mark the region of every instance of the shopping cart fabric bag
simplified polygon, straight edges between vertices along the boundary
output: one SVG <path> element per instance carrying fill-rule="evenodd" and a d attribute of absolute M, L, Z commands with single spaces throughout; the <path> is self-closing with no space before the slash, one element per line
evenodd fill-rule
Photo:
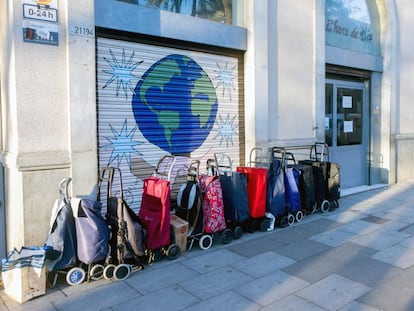
<path fill-rule="evenodd" d="M 45 265 L 46 251 L 44 247 L 23 247 L 19 250 L 15 249 L 8 254 L 6 258 L 2 259 L 1 265 L 2 277 L 4 288 L 4 292 L 10 297 L 20 303 L 23 303 L 31 299 L 45 294 L 46 290 L 46 272 Z"/>

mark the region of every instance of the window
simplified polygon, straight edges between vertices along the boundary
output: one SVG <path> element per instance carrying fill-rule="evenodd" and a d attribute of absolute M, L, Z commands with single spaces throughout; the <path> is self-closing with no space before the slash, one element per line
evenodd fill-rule
<path fill-rule="evenodd" d="M 150 8 L 188 15 L 228 24 L 233 24 L 233 5 L 235 5 L 237 1 L 229 0 L 118 0 L 118 1 L 130 3 Z"/>
<path fill-rule="evenodd" d="M 358 52 L 376 55 L 380 55 L 380 38 L 379 17 L 375 0 L 326 0 L 326 7 L 325 16 L 326 18 L 325 23 L 326 45 L 351 50 Z"/>

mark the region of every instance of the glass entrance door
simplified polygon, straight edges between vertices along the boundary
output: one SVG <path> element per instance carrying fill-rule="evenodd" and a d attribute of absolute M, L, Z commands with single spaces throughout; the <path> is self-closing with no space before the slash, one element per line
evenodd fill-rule
<path fill-rule="evenodd" d="M 333 80 L 334 81 L 327 80 L 325 90 L 325 142 L 329 145 L 330 155 L 330 161 L 338 163 L 341 167 L 341 188 L 347 188 L 367 184 L 368 174 L 367 156 L 368 144 L 368 124 L 368 114 L 366 88 L 363 83 L 359 83 Z"/>

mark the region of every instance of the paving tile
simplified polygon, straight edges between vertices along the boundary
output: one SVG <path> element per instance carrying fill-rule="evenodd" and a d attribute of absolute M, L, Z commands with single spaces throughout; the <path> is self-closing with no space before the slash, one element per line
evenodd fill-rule
<path fill-rule="evenodd" d="M 288 244 L 276 241 L 268 236 L 263 236 L 258 238 L 245 241 L 234 245 L 230 245 L 226 248 L 241 255 L 247 257 L 252 257 L 265 252 L 270 251 L 277 251 L 277 249 Z"/>
<path fill-rule="evenodd" d="M 181 310 L 198 302 L 199 302 L 199 299 L 184 290 L 178 286 L 172 286 L 149 294 L 144 296 L 134 298 L 111 306 L 111 311 L 138 310 L 153 311 L 166 310 L 173 311 L 177 310 Z"/>
<path fill-rule="evenodd" d="M 379 283 L 367 294 L 357 299 L 358 302 L 371 306 L 379 310 L 392 310 L 390 311 L 399 310 L 414 310 L 413 286 L 414 282 L 414 266 L 403 271 L 403 273 L 397 278 L 393 278 Z"/>
<path fill-rule="evenodd" d="M 340 211 L 336 212 L 331 214 L 332 213 L 325 214 L 327 215 L 326 218 L 330 220 L 342 223 L 348 223 L 353 222 L 362 218 L 366 216 L 367 215 L 354 211 L 347 211 L 339 212 Z"/>
<path fill-rule="evenodd" d="M 347 261 L 340 267 L 334 272 L 339 275 L 340 275 L 349 279 L 366 285 L 370 287 L 374 287 L 378 284 L 387 280 L 400 277 L 404 272 L 404 270 L 387 263 L 370 258 L 357 256 L 353 258 L 351 258 Z"/>
<path fill-rule="evenodd" d="M 377 253 L 372 258 L 397 266 L 403 269 L 405 269 L 414 265 L 414 249 L 409 248 L 399 245 L 395 245 Z"/>
<path fill-rule="evenodd" d="M 291 258 L 297 261 L 300 261 L 313 256 L 322 252 L 330 248 L 330 246 L 307 239 L 303 239 L 303 240 L 292 243 L 281 248 L 277 250 L 277 253 Z"/>
<path fill-rule="evenodd" d="M 350 223 L 348 223 L 340 227 L 340 229 L 349 232 L 361 235 L 367 234 L 377 230 L 381 228 L 381 225 L 379 224 L 361 220 L 357 220 Z"/>
<path fill-rule="evenodd" d="M 337 311 L 380 311 L 379 309 L 363 304 L 356 301 L 354 301 L 342 308 Z"/>
<path fill-rule="evenodd" d="M 235 289 L 234 290 L 240 294 L 263 306 L 266 306 L 283 298 L 309 285 L 310 284 L 301 279 L 283 272 L 279 271 L 255 280 Z"/>
<path fill-rule="evenodd" d="M 293 295 L 290 295 L 286 297 L 260 310 L 265 311 L 279 310 L 288 311 L 296 311 L 300 310 L 313 311 L 325 311 L 327 310 L 320 307 L 297 296 Z"/>
<path fill-rule="evenodd" d="M 242 261 L 239 261 L 231 266 L 255 278 L 261 277 L 270 273 L 274 272 L 290 265 L 296 263 L 296 261 L 290 258 L 277 254 L 273 252 L 267 252 Z"/>
<path fill-rule="evenodd" d="M 372 215 L 368 215 L 368 216 L 361 218 L 361 220 L 377 224 L 383 224 L 389 222 L 389 219 L 384 218 L 380 217 L 377 217 Z"/>
<path fill-rule="evenodd" d="M 409 235 L 400 232 L 394 231 L 388 231 L 378 230 L 371 233 L 361 236 L 357 236 L 351 240 L 354 243 L 375 249 L 379 250 L 383 250 L 386 248 L 399 243 L 407 238 Z"/>
<path fill-rule="evenodd" d="M 53 303 L 59 311 L 80 310 L 84 311 L 91 310 L 98 310 L 131 299 L 140 295 L 132 288 L 124 282 L 116 282 L 86 291 L 78 291 L 75 295 L 75 293 L 65 299 L 62 299 Z"/>
<path fill-rule="evenodd" d="M 297 292 L 296 295 L 329 310 L 336 310 L 348 304 L 354 300 L 370 291 L 371 288 L 338 275 L 331 275 Z"/>
<path fill-rule="evenodd" d="M 179 282 L 189 279 L 193 278 L 199 275 L 198 273 L 191 269 L 185 266 L 180 263 L 176 263 L 173 265 L 169 265 L 159 269 L 151 270 L 143 270 L 129 278 L 124 281 L 126 282 L 141 294 L 147 294 L 154 291 L 167 287 Z"/>
<path fill-rule="evenodd" d="M 42 296 L 35 297 L 34 299 L 28 301 L 23 304 L 20 304 L 11 298 L 7 296 L 3 290 L 0 290 L 0 311 L 11 310 L 37 310 L 41 311 L 46 310 L 46 311 L 51 310 L 56 310 L 52 303 L 53 301 L 57 301 L 60 299 L 65 299 L 66 297 L 60 290 L 56 289 L 47 289 L 46 294 Z"/>
<path fill-rule="evenodd" d="M 313 234 L 311 235 L 313 235 L 329 230 L 336 228 L 342 225 L 342 223 L 338 222 L 325 218 L 318 218 L 316 219 L 305 223 L 301 223 L 300 226 L 303 230 L 311 231 Z M 311 215 L 308 217 L 312 217 L 315 215 Z"/>
<path fill-rule="evenodd" d="M 272 235 L 269 237 L 276 241 L 281 242 L 285 244 L 289 244 L 297 242 L 310 237 L 314 235 L 315 233 L 314 231 L 303 228 L 301 223 L 297 223 L 292 226 L 285 228 L 280 229 L 276 229 Z"/>
<path fill-rule="evenodd" d="M 179 283 L 179 285 L 194 295 L 202 299 L 207 299 L 220 294 L 227 290 L 230 290 L 240 286 L 252 280 L 250 276 L 230 267 L 226 267 L 209 273 L 198 276 L 183 282 Z"/>
<path fill-rule="evenodd" d="M 193 305 L 183 310 L 186 311 L 206 311 L 229 310 L 235 310 L 252 311 L 261 310 L 261 306 L 242 296 L 238 294 L 233 291 L 228 291 L 224 293 L 217 296 Z"/>
<path fill-rule="evenodd" d="M 414 248 L 414 237 L 409 237 L 411 238 L 408 238 L 400 242 L 400 245 L 408 248 Z"/>
<path fill-rule="evenodd" d="M 192 258 L 182 262 L 182 264 L 200 273 L 204 273 L 209 272 L 245 259 L 245 257 L 226 249 L 221 249 L 216 251 L 203 254 L 197 257 Z"/>
<path fill-rule="evenodd" d="M 409 224 L 399 229 L 400 232 L 409 234 L 410 235 L 414 235 L 414 224 Z"/>
<path fill-rule="evenodd" d="M 319 254 L 282 269 L 283 271 L 296 276 L 310 283 L 316 282 L 332 274 L 340 272 L 345 267 L 358 261 L 359 258 L 370 258 L 377 251 L 352 243 L 348 243 L 335 248 L 329 249 Z"/>
<path fill-rule="evenodd" d="M 331 229 L 333 230 L 326 231 L 310 238 L 313 241 L 328 245 L 328 246 L 335 247 L 342 245 L 352 240 L 356 235 L 357 234 L 353 233 L 339 229 Z"/>

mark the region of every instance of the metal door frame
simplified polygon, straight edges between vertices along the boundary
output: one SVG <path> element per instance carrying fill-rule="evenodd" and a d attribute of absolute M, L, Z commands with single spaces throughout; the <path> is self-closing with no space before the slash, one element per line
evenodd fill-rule
<path fill-rule="evenodd" d="M 361 89 L 363 93 L 362 118 L 362 141 L 361 146 L 363 153 L 364 158 L 363 160 L 366 165 L 364 171 L 363 184 L 369 184 L 370 172 L 369 162 L 365 160 L 368 158 L 370 145 L 369 142 L 370 132 L 370 128 L 369 91 L 369 86 L 368 82 L 349 81 L 338 79 L 333 78 L 325 80 L 325 84 L 332 84 L 333 88 L 332 119 L 337 121 L 337 104 L 336 100 L 337 96 L 337 88 Z M 332 139 L 332 145 L 329 150 L 329 155 L 330 159 L 335 160 L 334 154 L 341 151 L 341 149 L 348 148 L 350 146 L 337 146 L 337 126 L 332 125 Z"/>
<path fill-rule="evenodd" d="M 2 258 L 6 257 L 6 224 L 5 219 L 6 215 L 5 210 L 5 206 L 4 185 L 4 169 L 2 164 L 0 164 L 0 258 Z"/>

